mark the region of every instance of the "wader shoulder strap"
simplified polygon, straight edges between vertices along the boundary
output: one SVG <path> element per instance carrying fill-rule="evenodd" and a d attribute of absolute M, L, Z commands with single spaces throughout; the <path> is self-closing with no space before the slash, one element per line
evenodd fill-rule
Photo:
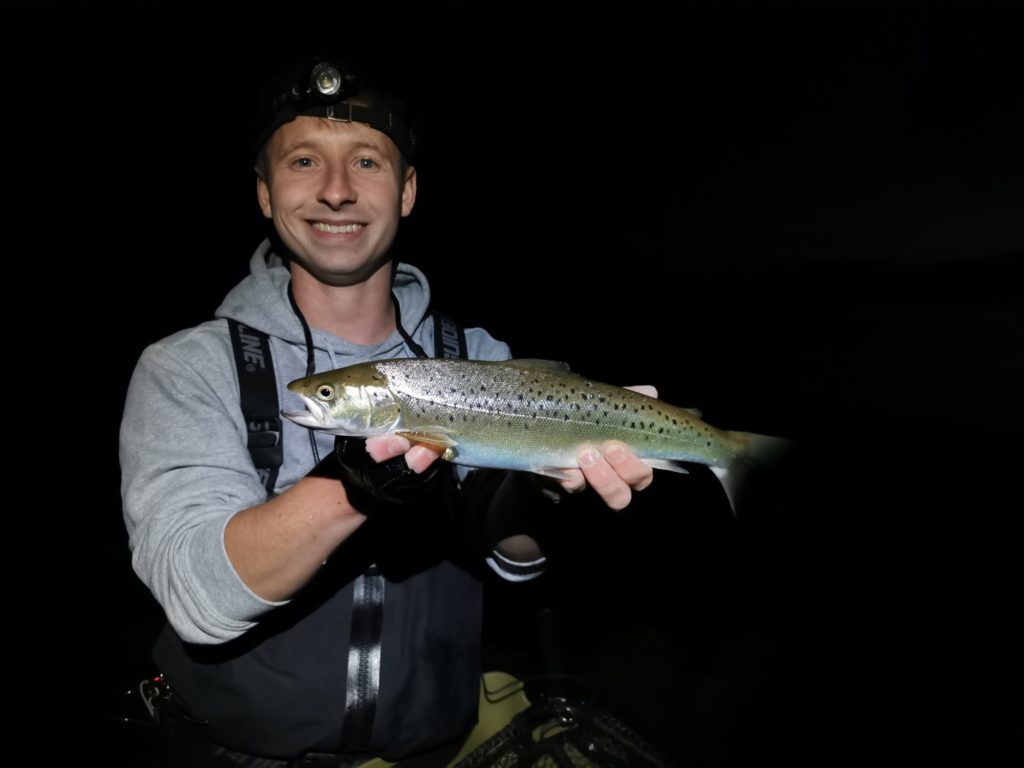
<path fill-rule="evenodd" d="M 283 460 L 283 450 L 281 442 L 281 420 L 269 336 L 229 318 L 228 322 L 240 388 L 240 402 L 248 433 L 248 448 L 255 466 L 269 496 L 273 495 L 278 472 Z"/>
<path fill-rule="evenodd" d="M 273 493 L 279 469 L 283 460 L 279 406 L 269 340 L 267 335 L 229 318 L 230 333 L 239 381 L 241 406 L 248 431 L 248 445 L 254 464 L 269 495 Z M 466 358 L 468 353 L 465 332 L 461 326 L 445 314 L 434 311 L 432 315 L 434 324 L 435 356 L 447 358 Z"/>
<path fill-rule="evenodd" d="M 465 332 L 461 326 L 448 316 L 436 311 L 432 311 L 434 326 L 435 358 L 459 358 L 466 359 L 468 356 Z"/>

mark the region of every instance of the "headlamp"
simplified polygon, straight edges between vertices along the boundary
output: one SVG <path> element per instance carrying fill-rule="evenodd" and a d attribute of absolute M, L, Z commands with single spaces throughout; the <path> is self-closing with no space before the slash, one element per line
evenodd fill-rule
<path fill-rule="evenodd" d="M 359 75 L 338 60 L 317 58 L 290 68 L 271 83 L 262 101 L 263 109 L 257 124 L 254 149 L 257 156 L 263 146 L 277 128 L 299 116 L 316 116 L 339 121 L 364 123 L 389 136 L 396 145 L 407 162 L 411 160 L 414 147 L 414 137 L 409 124 L 407 107 L 401 101 L 389 94 L 364 86 Z"/>

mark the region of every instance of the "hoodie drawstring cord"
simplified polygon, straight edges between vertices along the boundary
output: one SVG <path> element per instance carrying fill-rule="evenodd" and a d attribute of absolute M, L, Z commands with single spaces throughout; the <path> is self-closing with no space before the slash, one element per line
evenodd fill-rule
<path fill-rule="evenodd" d="M 396 294 L 392 291 L 392 298 L 394 307 L 396 327 L 406 344 L 416 357 L 423 358 L 429 357 L 423 349 L 411 336 L 404 328 L 402 324 L 399 302 Z"/>
<path fill-rule="evenodd" d="M 315 371 L 315 354 L 311 330 L 294 297 L 292 287 L 292 283 L 289 281 L 287 289 L 287 294 L 292 308 L 300 322 L 303 329 L 307 353 L 306 377 L 312 375 Z M 307 430 L 315 464 L 319 464 L 321 458 L 316 443 L 315 430 Z"/>
<path fill-rule="evenodd" d="M 315 354 L 311 330 L 295 299 L 290 281 L 287 288 L 287 295 L 293 310 L 300 322 L 303 330 L 307 353 L 306 377 L 312 375 L 315 371 Z M 400 305 L 396 293 L 391 292 L 394 309 L 396 327 L 409 349 L 419 358 L 425 358 L 429 357 L 424 350 L 411 336 L 402 325 Z M 320 462 L 320 457 L 316 442 L 314 431 L 309 429 L 309 436 L 312 452 L 316 463 Z"/>

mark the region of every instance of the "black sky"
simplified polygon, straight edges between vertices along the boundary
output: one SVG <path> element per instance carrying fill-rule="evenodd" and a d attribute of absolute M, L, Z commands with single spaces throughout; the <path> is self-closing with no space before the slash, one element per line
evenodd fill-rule
<path fill-rule="evenodd" d="M 247 134 L 260 76 L 291 54 L 333 46 L 351 51 L 419 103 L 419 202 L 401 237 L 401 256 L 425 269 L 439 306 L 511 343 L 515 354 L 570 361 L 577 370 L 610 382 L 656 384 L 665 400 L 703 408 L 712 424 L 790 436 L 806 446 L 808 462 L 725 534 L 715 521 L 666 522 L 655 510 L 633 529 L 614 528 L 650 554 L 655 594 L 686 619 L 723 618 L 708 606 L 736 595 L 714 581 L 699 583 L 712 558 L 732 558 L 714 573 L 758 585 L 740 590 L 768 619 L 743 624 L 752 686 L 771 694 L 741 696 L 743 720 L 691 706 L 717 726 L 732 728 L 748 752 L 679 755 L 713 765 L 760 755 L 827 758 L 866 753 L 892 733 L 903 755 L 1000 758 L 1010 748 L 1009 679 L 1018 672 L 1014 524 L 1023 420 L 1019 265 L 1024 256 L 1024 12 L 1013 2 L 14 4 L 4 10 L 13 178 L 25 180 L 11 228 L 30 278 L 57 296 L 51 322 L 89 328 L 90 359 L 99 372 L 85 387 L 95 408 L 93 448 L 80 464 L 80 483 L 97 489 L 94 516 L 69 521 L 68 563 L 96 573 L 81 618 L 112 628 L 79 650 L 82 663 L 104 671 L 118 657 L 136 658 L 149 626 L 132 630 L 116 606 L 146 609 L 129 569 L 119 511 L 116 432 L 128 376 L 143 345 L 207 318 L 242 275 L 265 227 L 256 208 Z M 615 597 L 630 574 L 595 579 Z"/>

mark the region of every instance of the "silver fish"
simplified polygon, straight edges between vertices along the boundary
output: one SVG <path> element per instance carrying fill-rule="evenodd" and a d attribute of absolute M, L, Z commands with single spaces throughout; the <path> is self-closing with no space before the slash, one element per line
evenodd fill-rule
<path fill-rule="evenodd" d="M 719 470 L 719 478 L 743 462 L 765 460 L 788 444 L 781 438 L 716 428 L 704 422 L 697 411 L 676 406 L 631 390 L 587 379 L 571 371 L 567 364 L 548 360 L 516 359 L 501 362 L 414 358 L 372 361 L 317 374 L 290 382 L 288 389 L 301 397 L 307 410 L 281 412 L 285 417 L 301 425 L 339 435 L 368 437 L 392 433 L 436 447 L 451 462 L 470 466 L 520 470 L 562 478 L 566 469 L 578 467 L 577 452 L 586 443 L 599 448 L 608 441 L 622 441 L 643 461 L 655 468 L 685 473 L 685 463 L 699 463 Z"/>

